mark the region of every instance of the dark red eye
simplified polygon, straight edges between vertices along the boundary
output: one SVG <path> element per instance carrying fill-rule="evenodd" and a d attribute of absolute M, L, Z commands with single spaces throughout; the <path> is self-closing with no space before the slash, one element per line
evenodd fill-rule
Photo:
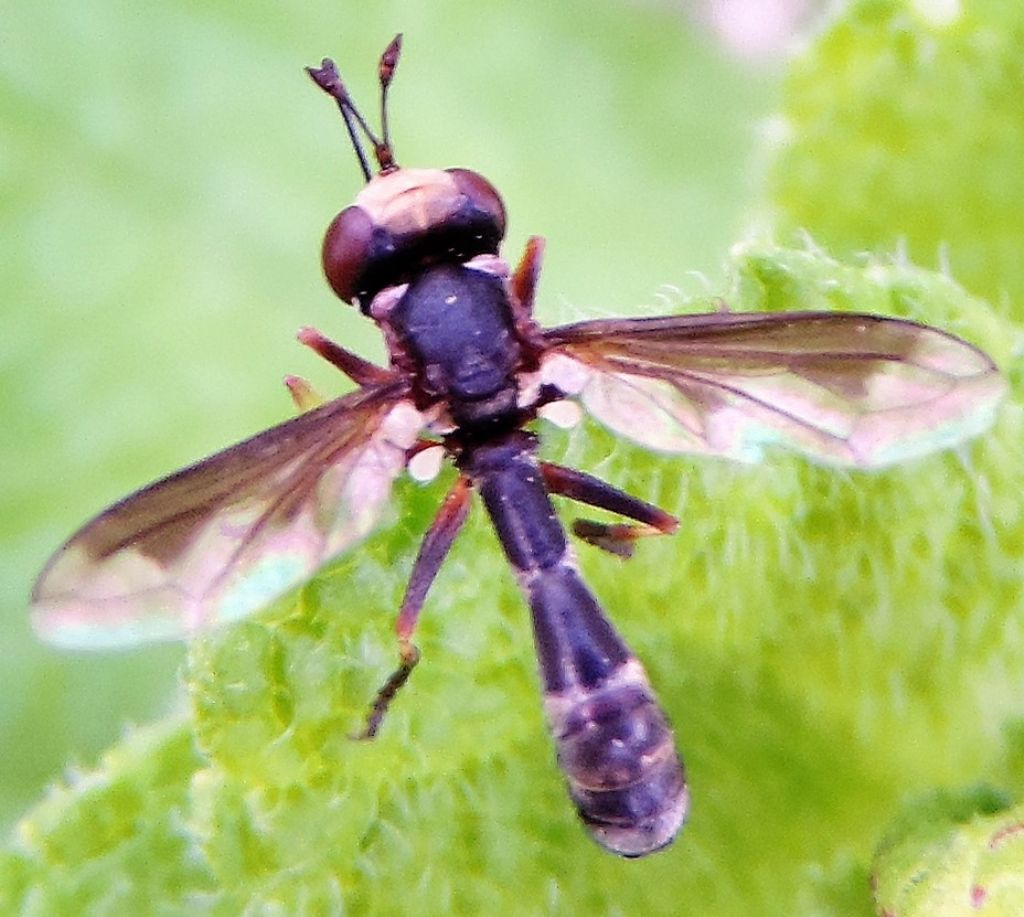
<path fill-rule="evenodd" d="M 459 192 L 469 199 L 474 207 L 488 216 L 493 222 L 498 231 L 498 238 L 504 238 L 506 223 L 505 208 L 501 197 L 493 185 L 477 172 L 460 168 L 450 168 L 445 171 L 451 175 Z"/>
<path fill-rule="evenodd" d="M 350 206 L 339 213 L 327 229 L 322 248 L 322 261 L 325 274 L 331 287 L 342 300 L 352 302 L 358 292 L 357 285 L 365 270 L 374 228 L 370 216 L 360 206 Z"/>

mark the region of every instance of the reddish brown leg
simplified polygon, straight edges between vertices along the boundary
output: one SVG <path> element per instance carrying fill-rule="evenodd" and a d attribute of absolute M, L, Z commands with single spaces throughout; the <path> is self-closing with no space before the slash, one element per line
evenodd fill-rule
<path fill-rule="evenodd" d="M 573 532 L 584 541 L 623 558 L 632 556 L 635 541 L 641 537 L 674 533 L 678 527 L 678 520 L 666 511 L 623 492 L 597 478 L 579 471 L 543 461 L 540 468 L 546 485 L 551 493 L 606 510 L 636 521 L 640 525 L 622 524 L 607 524 L 585 519 L 576 520 L 573 525 Z"/>
<path fill-rule="evenodd" d="M 533 236 L 528 239 L 524 253 L 511 278 L 510 282 L 512 291 L 515 298 L 527 315 L 532 314 L 535 291 L 541 268 L 545 242 L 543 238 L 538 236 Z"/>
<path fill-rule="evenodd" d="M 510 300 L 516 332 L 521 342 L 525 344 L 526 364 L 532 364 L 529 368 L 536 368 L 542 355 L 549 346 L 544 338 L 540 327 L 533 318 L 532 313 L 536 287 L 540 271 L 545 243 L 542 237 L 534 236 L 529 238 L 523 255 L 509 281 L 512 294 Z"/>
<path fill-rule="evenodd" d="M 628 559 L 633 556 L 636 540 L 642 537 L 667 534 L 653 527 L 630 524 L 609 524 L 587 519 L 576 519 L 572 525 L 572 530 L 575 535 L 585 542 L 624 559 Z"/>
<path fill-rule="evenodd" d="M 418 662 L 421 654 L 411 640 L 420 611 L 430 588 L 459 531 L 467 518 L 470 504 L 470 485 L 468 477 L 460 476 L 440 507 L 438 513 L 423 539 L 409 581 L 396 623 L 400 659 L 399 666 L 380 689 L 369 711 L 364 728 L 355 738 L 371 739 L 375 736 L 390 705 Z"/>
<path fill-rule="evenodd" d="M 298 340 L 336 367 L 360 386 L 384 383 L 393 380 L 394 376 L 392 372 L 362 358 L 325 337 L 315 329 L 304 326 L 297 335 Z"/>

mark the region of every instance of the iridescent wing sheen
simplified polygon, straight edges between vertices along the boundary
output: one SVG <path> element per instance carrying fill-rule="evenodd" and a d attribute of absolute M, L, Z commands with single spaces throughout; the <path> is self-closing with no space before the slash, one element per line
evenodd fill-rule
<path fill-rule="evenodd" d="M 961 442 L 988 427 L 1007 384 L 986 354 L 957 337 L 918 323 L 866 314 L 794 312 L 790 313 L 721 313 L 627 320 L 597 320 L 548 329 L 543 334 L 550 348 L 543 357 L 541 379 L 581 398 L 586 408 L 610 429 L 648 447 L 665 451 L 719 455 L 743 461 L 758 461 L 765 446 L 780 444 L 827 463 L 876 468 Z"/>
<path fill-rule="evenodd" d="M 65 647 L 101 648 L 183 637 L 250 614 L 300 583 L 328 559 L 354 544 L 373 527 L 423 419 L 406 398 L 408 384 L 398 381 L 357 391 L 281 424 L 136 492 L 87 523 L 54 555 L 38 579 L 32 594 L 33 625 L 45 640 Z"/>

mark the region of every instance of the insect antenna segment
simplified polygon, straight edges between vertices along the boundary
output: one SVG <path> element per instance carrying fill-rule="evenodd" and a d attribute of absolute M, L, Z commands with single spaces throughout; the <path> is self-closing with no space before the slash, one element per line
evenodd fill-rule
<path fill-rule="evenodd" d="M 391 143 L 388 123 L 387 94 L 400 58 L 402 35 L 398 34 L 389 44 L 381 56 L 378 69 L 381 92 L 381 119 L 382 137 L 378 138 L 358 109 L 344 84 L 332 59 L 324 57 L 319 68 L 313 67 L 305 68 L 314 83 L 335 100 L 341 113 L 365 179 L 368 183 L 373 176 L 360 136 L 361 131 L 373 149 L 373 154 L 381 175 L 397 168 Z"/>
<path fill-rule="evenodd" d="M 388 90 L 392 81 L 401 53 L 402 35 L 398 34 L 389 44 L 383 53 L 379 64 L 379 79 L 381 87 L 381 122 L 383 146 L 387 151 L 393 164 L 393 148 L 390 137 L 387 98 Z"/>

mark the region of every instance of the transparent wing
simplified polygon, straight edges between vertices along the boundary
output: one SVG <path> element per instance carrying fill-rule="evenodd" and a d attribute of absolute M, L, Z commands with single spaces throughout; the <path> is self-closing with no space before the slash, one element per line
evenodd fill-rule
<path fill-rule="evenodd" d="M 877 468 L 957 443 L 986 429 L 1007 386 L 992 361 L 976 347 L 936 329 L 909 321 L 864 314 L 796 312 L 788 313 L 721 313 L 632 320 L 597 320 L 548 329 L 543 334 L 550 347 L 542 362 L 542 380 L 580 397 L 587 409 L 611 429 L 652 449 L 718 455 L 745 461 L 757 461 L 765 445 L 781 444 L 828 463 Z"/>
<path fill-rule="evenodd" d="M 421 425 L 421 417 L 407 400 L 404 382 L 360 390 L 294 418 L 134 493 L 87 523 L 53 556 L 36 583 L 32 597 L 33 624 L 41 637 L 55 644 L 74 647 L 112 647 L 186 636 L 254 612 L 302 581 L 327 559 L 354 544 L 372 528 L 405 461 L 405 451 Z"/>

